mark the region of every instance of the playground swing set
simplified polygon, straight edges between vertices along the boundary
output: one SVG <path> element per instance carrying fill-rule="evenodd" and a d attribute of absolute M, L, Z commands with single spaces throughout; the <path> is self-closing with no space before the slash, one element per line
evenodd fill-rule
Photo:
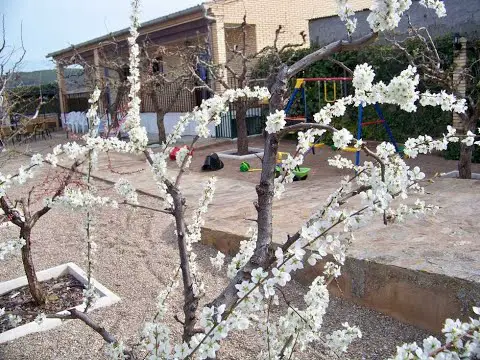
<path fill-rule="evenodd" d="M 311 122 L 308 112 L 306 91 L 305 87 L 307 83 L 312 82 L 317 84 L 319 96 L 319 106 L 321 107 L 321 84 L 323 81 L 323 100 L 328 103 L 334 103 L 337 99 L 338 90 L 337 83 L 339 83 L 341 92 L 339 97 L 343 97 L 347 94 L 346 87 L 347 82 L 352 80 L 352 78 L 344 77 L 317 77 L 315 78 L 302 78 L 296 79 L 295 87 L 285 109 L 287 123 L 304 122 Z M 382 124 L 391 142 L 394 146 L 397 153 L 400 153 L 400 149 L 386 120 L 378 103 L 373 106 L 379 119 L 370 121 L 364 121 L 364 106 L 359 104 L 358 113 L 356 138 L 361 140 L 363 127 L 374 125 Z M 303 104 L 304 112 L 304 116 L 290 116 L 288 115 L 296 99 L 299 93 Z M 355 164 L 358 166 L 360 163 L 360 150 L 354 147 L 347 147 L 342 151 L 356 152 Z M 311 151 L 315 155 L 315 148 L 325 146 L 317 140 L 312 146 L 307 154 Z M 333 93 L 329 97 L 329 89 L 332 89 Z"/>
<path fill-rule="evenodd" d="M 314 78 L 297 78 L 294 89 L 284 110 L 287 116 L 286 117 L 287 124 L 306 122 L 313 122 L 309 117 L 306 91 L 305 87 L 307 83 L 316 83 L 318 91 L 319 107 L 322 107 L 322 88 L 321 83 L 323 83 L 323 100 L 327 103 L 333 103 L 337 100 L 338 88 L 340 88 L 340 98 L 346 96 L 347 92 L 346 84 L 353 78 L 343 77 L 318 77 Z M 397 153 L 401 154 L 401 150 L 398 145 L 378 103 L 373 106 L 379 119 L 370 121 L 364 121 L 364 106 L 360 104 L 358 108 L 358 112 L 356 138 L 361 140 L 363 127 L 374 125 L 382 124 L 391 142 L 394 146 Z M 299 93 L 303 106 L 303 116 L 288 116 L 297 97 Z M 295 180 L 305 180 L 311 168 L 303 167 L 294 169 Z M 276 176 L 280 174 L 282 161 L 289 153 L 279 152 L 277 156 Z M 354 147 L 348 147 L 341 150 L 351 152 L 356 152 L 355 164 L 360 166 L 360 150 Z M 259 171 L 262 169 L 253 169 L 247 162 L 243 162 L 240 166 L 240 171 L 245 172 Z M 306 155 L 311 151 L 315 155 L 315 148 L 320 148 L 326 145 L 318 140 L 312 144 L 310 148 Z M 331 88 L 332 94 L 328 93 Z"/>

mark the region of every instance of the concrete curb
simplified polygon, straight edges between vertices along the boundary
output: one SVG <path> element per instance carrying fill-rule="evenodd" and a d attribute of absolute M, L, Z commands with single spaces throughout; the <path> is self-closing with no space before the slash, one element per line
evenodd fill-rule
<path fill-rule="evenodd" d="M 459 172 L 458 170 L 454 170 L 449 172 L 440 174 L 441 177 L 450 178 L 458 178 L 459 176 Z M 471 179 L 473 179 L 480 180 L 480 174 L 478 173 L 472 173 L 471 175 Z"/>
<path fill-rule="evenodd" d="M 263 157 L 264 153 L 263 149 L 250 147 L 248 148 L 249 152 L 254 152 L 253 154 L 241 155 L 235 155 L 236 149 L 231 149 L 218 152 L 217 153 L 220 158 L 238 160 L 245 160 L 252 159 L 260 157 L 260 158 Z"/>

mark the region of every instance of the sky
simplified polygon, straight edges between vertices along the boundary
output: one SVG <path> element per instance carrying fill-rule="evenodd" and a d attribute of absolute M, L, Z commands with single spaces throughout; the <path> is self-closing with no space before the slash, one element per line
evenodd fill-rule
<path fill-rule="evenodd" d="M 23 43 L 27 52 L 21 67 L 21 71 L 30 71 L 54 68 L 53 62 L 45 57 L 48 53 L 62 49 L 71 45 L 86 41 L 129 26 L 130 0 L 0 0 L 0 15 L 5 17 L 6 40 L 10 50 L 19 48 L 21 44 L 21 36 L 23 32 Z M 140 21 L 146 21 L 199 4 L 202 0 L 142 0 Z"/>

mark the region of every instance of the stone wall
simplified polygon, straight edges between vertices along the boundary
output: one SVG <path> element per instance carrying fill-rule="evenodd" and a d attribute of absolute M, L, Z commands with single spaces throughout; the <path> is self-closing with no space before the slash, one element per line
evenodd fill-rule
<path fill-rule="evenodd" d="M 427 27 L 431 34 L 436 37 L 450 33 L 457 33 L 468 38 L 473 37 L 478 38 L 480 35 L 480 0 L 444 0 L 447 11 L 447 16 L 442 18 L 438 18 L 433 10 L 427 9 L 415 1 L 408 12 L 413 25 Z M 331 42 L 340 38 L 347 38 L 345 26 L 341 20 L 336 16 L 331 16 L 309 20 L 309 31 L 311 43 L 320 46 Z M 369 13 L 368 9 L 356 13 L 358 21 L 357 30 L 354 34 L 354 38 L 367 34 L 371 31 L 366 19 Z M 408 22 L 405 16 L 401 22 L 396 32 L 405 34 L 408 29 Z"/>

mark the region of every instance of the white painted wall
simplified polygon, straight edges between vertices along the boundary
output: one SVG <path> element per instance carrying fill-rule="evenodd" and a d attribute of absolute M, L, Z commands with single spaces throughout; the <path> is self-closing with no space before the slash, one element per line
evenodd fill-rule
<path fill-rule="evenodd" d="M 158 129 L 156 123 L 156 113 L 141 113 L 141 125 L 145 127 L 148 133 L 154 134 L 158 134 Z M 172 112 L 166 114 L 164 120 L 166 133 L 169 134 L 172 132 L 174 125 L 178 122 L 179 118 L 185 113 Z M 196 135 L 195 131 L 196 123 L 189 123 L 185 131 L 184 135 Z M 210 133 L 211 133 L 213 138 L 215 135 L 215 125 L 209 124 Z"/>

